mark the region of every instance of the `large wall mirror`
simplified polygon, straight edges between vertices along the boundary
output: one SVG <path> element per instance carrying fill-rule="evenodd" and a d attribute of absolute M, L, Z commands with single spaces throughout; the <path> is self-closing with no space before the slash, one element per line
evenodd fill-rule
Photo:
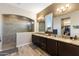
<path fill-rule="evenodd" d="M 45 31 L 47 31 L 52 32 L 53 30 L 53 14 L 51 13 L 45 16 Z"/>
<path fill-rule="evenodd" d="M 62 35 L 70 36 L 70 28 L 71 24 L 70 17 L 65 17 L 67 18 L 62 18 L 61 21 L 61 29 Z"/>

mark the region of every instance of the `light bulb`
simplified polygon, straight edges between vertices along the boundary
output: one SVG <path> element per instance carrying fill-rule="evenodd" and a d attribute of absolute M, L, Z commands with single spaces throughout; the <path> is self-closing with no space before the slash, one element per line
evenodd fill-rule
<path fill-rule="evenodd" d="M 57 11 L 59 11 L 59 8 L 57 8 Z"/>
<path fill-rule="evenodd" d="M 60 12 L 61 12 L 61 9 L 57 8 L 57 11 Z"/>
<path fill-rule="evenodd" d="M 66 4 L 66 8 L 69 8 L 69 4 Z"/>
<path fill-rule="evenodd" d="M 65 7 L 61 7 L 61 10 L 62 12 L 66 10 Z"/>

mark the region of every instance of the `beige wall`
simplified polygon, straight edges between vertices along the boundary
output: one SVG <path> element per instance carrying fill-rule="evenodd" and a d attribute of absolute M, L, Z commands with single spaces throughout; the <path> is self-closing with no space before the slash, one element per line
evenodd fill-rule
<path fill-rule="evenodd" d="M 76 12 L 75 11 L 72 15 L 71 22 L 71 35 L 73 36 L 77 35 L 79 38 L 79 29 L 76 29 L 72 27 L 75 25 L 79 25 L 79 11 Z"/>

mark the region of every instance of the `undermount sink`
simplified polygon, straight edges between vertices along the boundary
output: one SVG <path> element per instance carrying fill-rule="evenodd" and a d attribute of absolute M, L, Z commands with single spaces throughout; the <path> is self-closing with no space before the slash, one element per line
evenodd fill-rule
<path fill-rule="evenodd" d="M 47 36 L 51 36 L 51 34 L 43 33 L 36 33 L 38 34 Z"/>

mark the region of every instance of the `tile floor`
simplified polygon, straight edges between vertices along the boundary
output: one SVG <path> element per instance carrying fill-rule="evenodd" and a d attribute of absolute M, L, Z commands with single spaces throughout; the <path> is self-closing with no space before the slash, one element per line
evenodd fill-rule
<path fill-rule="evenodd" d="M 6 55 L 8 56 L 49 56 L 49 55 L 39 48 L 35 46 L 32 44 L 28 45 L 26 45 L 18 48 L 18 52 L 15 52 L 11 54 Z"/>

